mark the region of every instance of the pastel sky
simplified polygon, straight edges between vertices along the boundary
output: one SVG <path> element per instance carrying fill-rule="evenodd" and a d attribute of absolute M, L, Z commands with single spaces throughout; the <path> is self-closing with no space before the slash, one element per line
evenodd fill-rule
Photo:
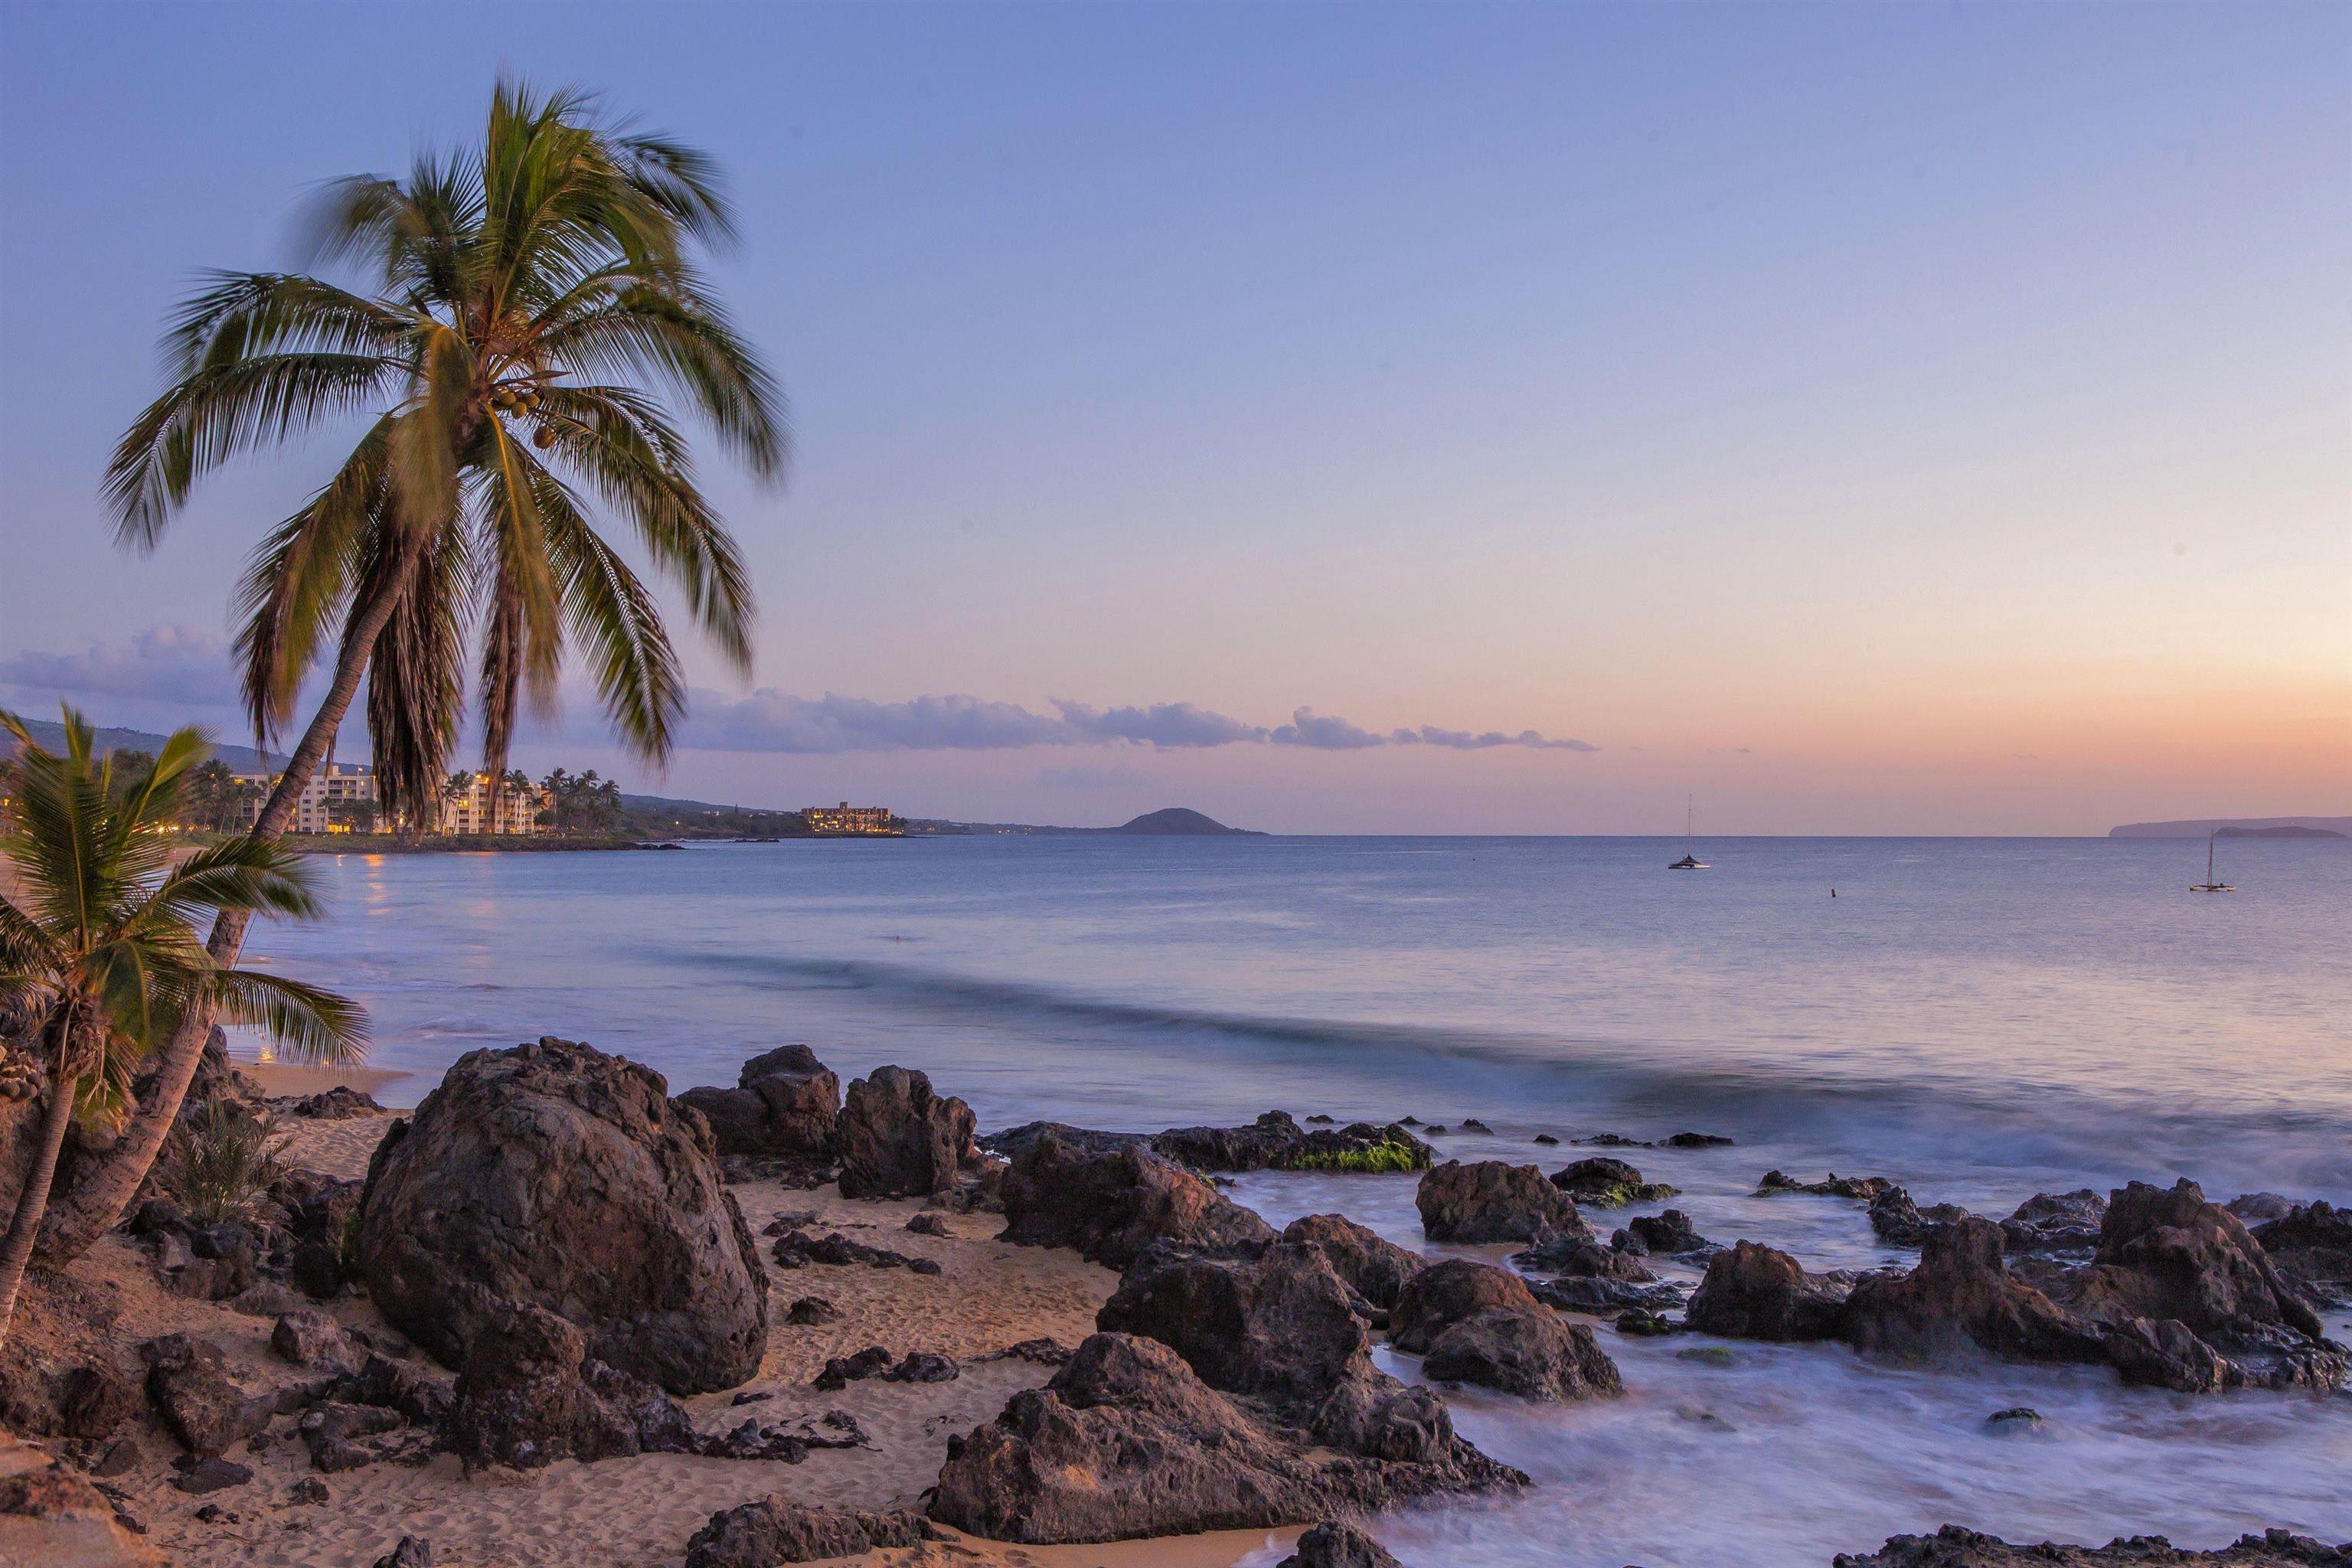
<path fill-rule="evenodd" d="M 719 280 L 790 393 L 797 452 L 781 492 L 709 475 L 752 561 L 762 609 L 756 679 L 743 687 L 698 647 L 694 742 L 649 788 L 749 804 L 873 799 L 910 814 L 1102 824 L 1172 803 L 1277 831 L 1678 831 L 1685 795 L 1720 833 L 2080 833 L 2145 817 L 2352 812 L 2352 15 L 2346 5 L 0 5 L 0 703 L 46 714 L 66 695 L 106 722 L 235 721 L 223 649 L 239 558 L 326 471 L 324 445 L 245 465 L 215 480 L 154 557 L 113 549 L 95 494 L 110 444 L 157 387 L 153 340 L 194 268 L 288 264 L 289 217 L 310 184 L 471 137 L 497 72 L 583 85 L 721 160 L 745 219 Z M 520 759 L 615 769 L 589 704 Z"/>

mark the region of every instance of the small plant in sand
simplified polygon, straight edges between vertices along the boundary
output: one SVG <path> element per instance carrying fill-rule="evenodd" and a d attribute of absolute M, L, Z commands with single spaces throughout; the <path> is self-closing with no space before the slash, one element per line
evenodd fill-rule
<path fill-rule="evenodd" d="M 218 1098 L 176 1127 L 167 1149 L 163 1184 L 168 1194 L 195 1219 L 207 1224 L 248 1218 L 286 1167 L 281 1157 L 287 1142 L 274 1112 L 255 1110 Z"/>

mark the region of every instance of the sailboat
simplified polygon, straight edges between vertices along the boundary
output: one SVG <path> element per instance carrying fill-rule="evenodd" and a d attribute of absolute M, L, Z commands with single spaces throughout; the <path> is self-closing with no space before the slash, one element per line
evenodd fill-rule
<path fill-rule="evenodd" d="M 2231 885 L 2220 883 L 2216 879 L 2214 868 L 2214 847 L 2218 834 L 2209 834 L 2209 857 L 2207 882 L 2191 886 L 2190 890 L 2205 893 L 2213 893 L 2234 890 Z"/>
<path fill-rule="evenodd" d="M 1680 859 L 1671 863 L 1667 868 L 1676 870 L 1696 870 L 1710 868 L 1707 863 L 1696 858 L 1693 850 L 1693 820 L 1691 805 L 1686 799 L 1685 855 Z"/>

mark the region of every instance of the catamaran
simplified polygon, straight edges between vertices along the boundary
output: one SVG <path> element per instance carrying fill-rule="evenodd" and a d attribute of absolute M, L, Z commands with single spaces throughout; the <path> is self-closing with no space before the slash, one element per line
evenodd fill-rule
<path fill-rule="evenodd" d="M 1709 868 L 1708 863 L 1700 860 L 1695 857 L 1692 833 L 1693 818 L 1691 804 L 1686 800 L 1685 847 L 1685 855 L 1680 859 L 1671 863 L 1667 868 L 1677 870 L 1695 870 Z"/>
<path fill-rule="evenodd" d="M 2234 890 L 2231 885 L 2220 883 L 2215 877 L 2214 867 L 2214 846 L 2218 834 L 2209 834 L 2209 858 L 2207 879 L 2205 883 L 2191 885 L 2190 890 L 2208 893 Z"/>

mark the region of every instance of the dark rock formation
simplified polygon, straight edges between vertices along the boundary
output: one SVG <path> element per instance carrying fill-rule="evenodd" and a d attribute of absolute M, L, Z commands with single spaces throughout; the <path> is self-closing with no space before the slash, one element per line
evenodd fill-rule
<path fill-rule="evenodd" d="M 1920 1247 L 1932 1227 L 1970 1217 L 1968 1210 L 1957 1205 L 1937 1205 L 1922 1211 L 1903 1187 L 1892 1185 L 1869 1202 L 1868 1217 L 1876 1236 L 1890 1246 Z"/>
<path fill-rule="evenodd" d="M 288 1275 L 292 1286 L 316 1300 L 331 1300 L 342 1294 L 352 1282 L 354 1221 L 365 1186 L 362 1181 L 339 1179 L 310 1169 L 288 1170 L 271 1185 L 269 1199 L 287 1215 Z"/>
<path fill-rule="evenodd" d="M 1426 1169 L 1433 1159 L 1433 1151 L 1398 1122 L 1382 1126 L 1361 1121 L 1341 1129 L 1305 1129 L 1286 1112 L 1270 1110 L 1247 1127 L 1225 1128 L 1204 1126 L 1167 1130 L 1148 1140 L 1155 1151 L 1196 1171 L 1239 1173 L 1270 1169 L 1396 1171 Z"/>
<path fill-rule="evenodd" d="M 2006 1249 L 2011 1255 L 2088 1251 L 2096 1247 L 2107 1206 L 2105 1196 L 2087 1188 L 2063 1194 L 2039 1194 L 2023 1202 L 2002 1224 Z"/>
<path fill-rule="evenodd" d="M 1801 1183 L 1776 1170 L 1766 1172 L 1758 1187 L 1759 1195 L 1790 1192 L 1834 1196 L 1869 1202 L 1892 1187 L 1894 1184 L 1884 1176 L 1842 1177 L 1831 1172 L 1822 1182 Z"/>
<path fill-rule="evenodd" d="M 509 1050 L 472 1052 L 460 1059 L 407 1122 L 396 1122 L 373 1158 L 361 1213 L 358 1270 L 384 1316 L 449 1365 L 464 1364 L 483 1313 L 498 1301 L 558 1310 L 580 1325 L 597 1361 L 683 1393 L 726 1388 L 754 1373 L 765 1343 L 765 1277 L 734 1198 L 722 1185 L 706 1122 L 674 1107 L 657 1073 L 586 1046 L 551 1037 Z"/>
<path fill-rule="evenodd" d="M 67 1464 L 0 1434 L 0 1563 L 53 1568 L 164 1568 L 166 1559 L 143 1540 L 140 1529 L 116 1508 L 105 1493 Z"/>
<path fill-rule="evenodd" d="M 925 1073 L 887 1065 L 850 1084 L 838 1121 L 837 1144 L 841 1162 L 840 1190 L 845 1197 L 860 1198 L 921 1196 L 954 1190 L 961 1173 L 978 1162 L 972 1111 L 961 1099 L 938 1096 Z"/>
<path fill-rule="evenodd" d="M 1864 1350 L 1906 1354 L 1933 1354 L 1967 1343 L 2009 1357 L 2055 1362 L 2096 1363 L 2105 1356 L 2101 1335 L 2032 1287 L 2010 1276 L 2004 1265 L 2002 1230 L 1988 1219 L 1970 1217 L 1928 1227 L 1918 1267 L 1902 1277 L 1869 1276 L 1856 1282 L 1844 1306 L 1844 1336 Z"/>
<path fill-rule="evenodd" d="M 1663 1141 L 1664 1146 L 1677 1149 L 1695 1149 L 1732 1146 L 1736 1141 L 1728 1137 L 1685 1131 L 1672 1135 Z"/>
<path fill-rule="evenodd" d="M 425 1538 L 403 1534 L 392 1551 L 378 1558 L 373 1568 L 434 1568 L 434 1555 L 430 1541 Z"/>
<path fill-rule="evenodd" d="M 1337 1215 L 1315 1215 L 1296 1219 L 1282 1232 L 1282 1241 L 1314 1245 L 1320 1249 L 1342 1281 L 1360 1297 L 1383 1313 L 1392 1307 L 1403 1284 L 1426 1266 L 1426 1258 L 1382 1238 L 1367 1228 Z"/>
<path fill-rule="evenodd" d="M 1220 1194 L 1207 1182 L 1164 1157 L 1131 1143 L 1092 1147 L 1065 1140 L 1057 1128 L 1041 1129 L 1022 1145 L 1003 1180 L 1003 1192 L 1007 1225 L 1001 1238 L 1014 1244 L 1072 1247 L 1093 1260 L 1123 1269 L 1155 1242 L 1207 1250 L 1256 1247 L 1275 1240 L 1275 1232 L 1258 1216 Z"/>
<path fill-rule="evenodd" d="M 274 1326 L 270 1341 L 271 1350 L 282 1359 L 300 1367 L 330 1367 L 347 1372 L 361 1359 L 349 1337 L 332 1317 L 314 1310 L 304 1310 L 281 1315 Z"/>
<path fill-rule="evenodd" d="M 535 1306 L 495 1307 L 480 1317 L 457 1384 L 447 1432 L 449 1445 L 468 1465 L 497 1464 L 532 1469 L 566 1458 L 586 1461 L 647 1452 L 691 1452 L 697 1437 L 686 1412 L 658 1388 L 593 1358 L 582 1330 L 567 1320 Z"/>
<path fill-rule="evenodd" d="M 1548 1233 L 1590 1237 L 1591 1230 L 1579 1215 L 1574 1203 L 1534 1165 L 1514 1165 L 1502 1162 L 1463 1163 L 1449 1161 L 1423 1174 L 1415 1198 L 1425 1233 L 1432 1240 L 1471 1244 L 1506 1241 L 1534 1242 Z"/>
<path fill-rule="evenodd" d="M 1729 1251 L 1718 1253 L 1711 1259 L 1702 1283 L 1687 1302 L 1685 1323 L 1694 1330 L 1727 1336 L 1773 1341 L 1801 1341 L 1833 1338 L 1839 1334 L 1846 1289 L 1833 1280 L 1806 1272 L 1790 1256 L 1752 1241 L 1739 1240 Z"/>
<path fill-rule="evenodd" d="M 772 1258 L 780 1267 L 793 1270 L 814 1265 L 836 1267 L 863 1266 L 879 1268 L 905 1268 L 915 1273 L 935 1275 L 942 1271 L 937 1260 L 914 1257 L 857 1242 L 836 1231 L 816 1238 L 801 1230 L 791 1230 L 778 1237 L 772 1250 Z"/>
<path fill-rule="evenodd" d="M 1640 1254 L 1582 1238 L 1554 1237 L 1511 1256 L 1510 1262 L 1527 1272 L 1579 1278 L 1605 1279 L 1633 1283 L 1648 1283 L 1657 1279 L 1640 1260 Z"/>
<path fill-rule="evenodd" d="M 9 1337 L 0 1348 L 0 1428 L 27 1437 L 71 1437 L 95 1441 L 107 1437 L 140 1407 L 142 1378 L 125 1358 L 113 1330 L 115 1309 L 108 1298 L 59 1276 L 35 1277 L 22 1288 Z"/>
<path fill-rule="evenodd" d="M 772 1565 L 855 1556 L 876 1549 L 911 1546 L 940 1536 L 923 1514 L 911 1510 L 880 1513 L 814 1506 L 773 1495 L 715 1513 L 688 1543 L 685 1568 L 769 1568 Z"/>
<path fill-rule="evenodd" d="M 1402 1568 L 1397 1560 L 1371 1537 L 1350 1524 L 1337 1521 L 1321 1523 L 1307 1531 L 1298 1541 L 1297 1552 L 1283 1561 L 1276 1568 Z"/>
<path fill-rule="evenodd" d="M 1370 1373 L 1369 1331 L 1352 1304 L 1355 1294 L 1341 1280 L 1321 1249 L 1312 1244 L 1279 1242 L 1245 1259 L 1171 1253 L 1148 1256 L 1130 1268 L 1097 1316 L 1100 1331 L 1149 1337 L 1178 1351 L 1203 1384 L 1223 1393 L 1257 1396 L 1303 1424 L 1343 1380 Z"/>
<path fill-rule="evenodd" d="M 1407 1283 L 1391 1314 L 1391 1340 L 1399 1350 L 1424 1354 L 1423 1374 L 1439 1381 L 1471 1383 L 1525 1396 L 1557 1400 L 1622 1393 L 1619 1373 L 1583 1325 L 1569 1323 L 1538 1301 L 1524 1281 L 1507 1270 L 1465 1258 L 1433 1263 Z"/>
<path fill-rule="evenodd" d="M 1432 1263 L 1405 1285 L 1390 1314 L 1390 1341 L 1398 1350 L 1423 1354 L 1445 1329 L 1491 1308 L 1541 1310 L 1526 1282 L 1507 1269 L 1471 1259 L 1451 1258 Z"/>
<path fill-rule="evenodd" d="M 1437 1493 L 1524 1483 L 1525 1478 L 1487 1459 L 1444 1428 L 1426 1458 L 1401 1461 L 1361 1453 L 1334 1458 L 1271 1427 L 1233 1398 L 1206 1386 L 1174 1351 L 1151 1340 L 1100 1332 L 1089 1338 L 1045 1387 L 1017 1394 L 994 1423 L 973 1431 L 943 1468 L 929 1511 L 934 1520 L 992 1539 L 1028 1543 L 1094 1542 L 1228 1528 L 1260 1528 Z"/>
<path fill-rule="evenodd" d="M 342 1085 L 336 1085 L 321 1092 L 274 1102 L 273 1109 L 281 1109 L 287 1113 L 302 1119 L 340 1121 L 383 1114 L 384 1108 L 365 1092 Z"/>
<path fill-rule="evenodd" d="M 1542 1304 L 1559 1310 L 1607 1317 L 1630 1312 L 1647 1317 L 1684 1306 L 1687 1292 L 1673 1284 L 1642 1284 L 1600 1276 L 1569 1277 L 1533 1281 L 1530 1290 Z"/>
<path fill-rule="evenodd" d="M 1698 1234 L 1686 1213 L 1678 1209 L 1667 1209 L 1657 1215 L 1633 1218 L 1612 1237 L 1612 1247 L 1638 1255 L 1675 1255 L 1713 1248 L 1716 1245 Z"/>
<path fill-rule="evenodd" d="M 2252 1233 L 2282 1273 L 2308 1296 L 2339 1305 L 2352 1302 L 2352 1211 L 2336 1208 L 2323 1200 L 2305 1205 L 2294 1205 L 2284 1215 L 2254 1226 Z"/>
<path fill-rule="evenodd" d="M 1577 1161 L 1551 1175 L 1550 1182 L 1580 1204 L 1600 1207 L 1622 1207 L 1636 1204 L 1663 1200 L 1676 1195 L 1678 1190 L 1666 1184 L 1647 1182 L 1640 1171 L 1628 1163 L 1610 1156 L 1594 1156 Z"/>
<path fill-rule="evenodd" d="M 1936 1535 L 1891 1537 L 1878 1552 L 1864 1555 L 1837 1554 L 1832 1568 L 2101 1568 L 2109 1564 L 2154 1564 L 2183 1568 L 2352 1568 L 2352 1542 L 2333 1546 L 2279 1529 L 2242 1537 L 2232 1545 L 2212 1551 L 2176 1549 L 2163 1537 L 2118 1538 L 2103 1548 L 2054 1544 L 2016 1545 L 1954 1525 L 1945 1525 Z"/>
<path fill-rule="evenodd" d="M 702 1113 L 710 1125 L 717 1149 L 720 1154 L 784 1159 L 813 1163 L 827 1163 L 835 1155 L 841 1100 L 840 1080 L 804 1044 L 786 1045 L 750 1059 L 740 1068 L 737 1088 L 697 1087 L 676 1098 Z"/>
<path fill-rule="evenodd" d="M 228 1375 L 226 1357 L 216 1345 L 182 1334 L 172 1334 L 151 1341 L 142 1348 L 148 1363 L 147 1392 L 163 1423 L 195 1458 L 209 1458 L 266 1426 L 275 1410 L 269 1395 L 250 1395 Z"/>

